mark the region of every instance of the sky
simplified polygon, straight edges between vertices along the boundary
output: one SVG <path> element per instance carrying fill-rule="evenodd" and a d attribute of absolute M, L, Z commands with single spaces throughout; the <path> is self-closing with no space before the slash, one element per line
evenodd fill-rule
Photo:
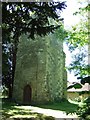
<path fill-rule="evenodd" d="M 80 6 L 81 5 L 77 4 L 77 0 L 66 0 L 67 8 L 66 6 L 66 10 L 65 8 L 62 13 L 61 14 L 61 15 L 64 19 L 64 23 L 65 29 L 69 29 L 72 25 L 74 25 L 80 21 L 78 20 L 80 20 L 78 16 L 74 16 L 73 13 L 77 11 Z"/>
<path fill-rule="evenodd" d="M 63 11 L 61 15 L 62 18 L 63 16 L 64 20 L 64 28 L 67 30 L 71 28 L 71 26 L 75 25 L 76 24 L 80 21 L 80 16 L 76 16 L 72 14 L 75 13 L 79 8 L 80 7 L 82 6 L 80 5 L 85 6 L 87 4 L 87 0 L 82 0 L 83 4 L 79 4 L 78 1 L 80 0 L 66 0 L 67 8 L 64 10 Z M 68 65 L 70 64 L 72 59 L 71 54 L 68 50 L 68 48 L 66 44 L 64 44 L 64 51 L 66 54 L 66 66 L 70 66 Z M 71 82 L 78 81 L 77 78 L 76 76 L 75 78 L 73 71 L 71 74 L 68 70 L 67 72 L 67 80 Z"/>
<path fill-rule="evenodd" d="M 70 29 L 72 25 L 74 25 L 79 22 L 80 19 L 76 16 L 73 15 L 74 11 L 75 13 L 79 7 L 77 3 L 77 0 L 68 0 L 67 3 L 67 7 L 63 12 L 62 16 L 64 19 L 64 25 L 65 29 Z M 67 67 L 70 63 L 72 59 L 71 56 L 70 51 L 69 53 L 68 48 L 64 43 L 64 51 L 66 54 L 66 65 Z M 68 76 L 67 80 L 71 82 L 76 81 L 77 81 L 77 78 L 75 77 L 73 71 L 71 74 L 68 70 L 67 72 L 67 78 Z"/>
<path fill-rule="evenodd" d="M 80 6 L 79 5 L 78 3 L 77 5 L 77 0 L 67 0 L 66 5 L 67 3 L 67 8 L 64 10 L 63 11 L 61 15 L 64 19 L 64 28 L 66 29 L 70 29 L 71 27 L 72 26 L 76 24 L 80 21 L 80 18 L 78 16 L 74 16 L 73 13 L 77 11 Z M 64 44 L 64 51 L 66 54 L 66 66 L 70 66 L 69 65 L 72 59 L 71 56 L 70 51 L 69 53 L 68 48 L 66 44 Z M 68 70 L 67 73 L 67 80 L 71 82 L 77 81 L 77 77 L 75 77 L 73 71 L 71 74 Z"/>
<path fill-rule="evenodd" d="M 90 2 L 90 0 L 55 0 L 53 1 L 60 2 L 58 1 L 62 2 L 60 1 L 66 1 L 66 5 L 67 5 L 66 9 L 63 10 L 61 14 L 61 17 L 64 18 L 64 27 L 66 30 L 71 29 L 72 26 L 78 23 L 79 23 L 80 19 L 80 16 L 76 16 L 72 14 L 75 13 L 77 10 L 78 12 L 78 10 L 82 5 L 83 7 L 86 6 L 87 3 Z M 68 50 L 68 48 L 66 44 L 64 44 L 64 51 L 66 55 L 66 66 L 70 66 L 68 65 L 70 64 L 72 59 L 71 54 Z M 71 82 L 77 81 L 77 77 L 75 77 L 73 71 L 71 74 L 68 70 L 67 73 L 67 80 Z M 84 4 L 79 4 L 82 2 Z"/>

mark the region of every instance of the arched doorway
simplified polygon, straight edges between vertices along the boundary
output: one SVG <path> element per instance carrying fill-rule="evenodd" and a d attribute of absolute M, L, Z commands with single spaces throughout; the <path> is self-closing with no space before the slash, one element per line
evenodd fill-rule
<path fill-rule="evenodd" d="M 26 104 L 30 104 L 31 103 L 31 99 L 32 91 L 30 85 L 26 85 L 24 88 L 23 95 L 23 103 Z"/>

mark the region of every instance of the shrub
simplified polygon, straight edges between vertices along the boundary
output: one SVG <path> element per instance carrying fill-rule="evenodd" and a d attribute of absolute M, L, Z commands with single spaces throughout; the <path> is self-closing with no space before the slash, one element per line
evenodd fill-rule
<path fill-rule="evenodd" d="M 79 106 L 79 107 L 76 114 L 80 117 L 84 118 L 86 120 L 90 120 L 90 97 L 88 97 L 85 101 L 84 99 L 82 106 Z"/>

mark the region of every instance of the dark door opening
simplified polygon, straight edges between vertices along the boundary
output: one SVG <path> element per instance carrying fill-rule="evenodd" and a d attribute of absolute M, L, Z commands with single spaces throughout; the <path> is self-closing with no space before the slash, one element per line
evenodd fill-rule
<path fill-rule="evenodd" d="M 32 91 L 30 85 L 26 85 L 24 88 L 23 96 L 23 100 L 24 104 L 30 104 L 31 102 L 31 95 Z"/>

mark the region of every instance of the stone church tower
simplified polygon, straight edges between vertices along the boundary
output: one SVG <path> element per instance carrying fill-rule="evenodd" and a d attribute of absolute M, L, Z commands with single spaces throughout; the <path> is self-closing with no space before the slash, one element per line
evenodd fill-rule
<path fill-rule="evenodd" d="M 17 61 L 15 75 L 13 90 L 13 99 L 20 103 L 33 104 L 47 103 L 50 102 L 59 101 L 64 98 L 66 98 L 67 79 L 67 75 L 65 69 L 65 55 L 63 51 L 63 44 L 62 40 L 58 40 L 54 34 L 50 34 L 50 35 L 45 37 L 41 37 L 37 36 L 35 40 L 29 39 L 28 38 L 26 35 L 22 35 L 20 39 L 20 42 L 18 46 Z"/>

